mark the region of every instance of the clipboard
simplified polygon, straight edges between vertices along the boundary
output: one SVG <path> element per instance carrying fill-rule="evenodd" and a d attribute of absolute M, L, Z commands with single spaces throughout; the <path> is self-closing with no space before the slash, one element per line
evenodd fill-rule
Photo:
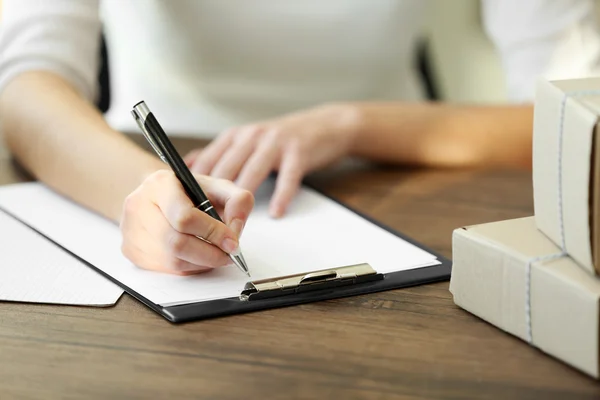
<path fill-rule="evenodd" d="M 106 278 L 113 282 L 134 298 L 170 322 L 175 324 L 288 306 L 365 294 L 448 280 L 451 273 L 451 261 L 409 237 L 377 221 L 313 187 L 305 184 L 307 186 L 368 221 L 435 256 L 441 264 L 388 273 L 378 273 L 367 263 L 343 266 L 298 274 L 248 281 L 239 296 L 178 305 L 162 306 L 153 302 L 68 249 L 8 211 L 3 209 L 7 213 Z"/>

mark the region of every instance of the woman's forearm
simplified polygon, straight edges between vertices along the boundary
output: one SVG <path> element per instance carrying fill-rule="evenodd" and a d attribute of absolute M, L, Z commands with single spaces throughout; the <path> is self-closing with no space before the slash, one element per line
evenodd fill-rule
<path fill-rule="evenodd" d="M 352 153 L 357 156 L 388 163 L 395 163 L 442 167 L 465 166 L 508 166 L 529 168 L 531 164 L 532 140 L 533 106 L 529 105 L 517 106 L 459 106 L 430 103 L 415 104 L 391 103 L 368 103 L 354 105 L 359 121 Z"/>
<path fill-rule="evenodd" d="M 36 177 L 59 192 L 111 219 L 116 221 L 120 218 L 122 203 L 126 196 L 136 188 L 148 174 L 162 167 L 160 161 L 134 144 L 123 135 L 111 129 L 96 109 L 77 94 L 71 86 L 56 75 L 45 72 L 28 72 L 15 78 L 0 95 L 0 120 L 7 146 L 25 168 Z"/>

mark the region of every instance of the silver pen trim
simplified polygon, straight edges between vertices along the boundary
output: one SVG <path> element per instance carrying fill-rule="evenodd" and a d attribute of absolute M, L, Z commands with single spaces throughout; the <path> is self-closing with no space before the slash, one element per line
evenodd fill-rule
<path fill-rule="evenodd" d="M 229 256 L 237 267 L 242 271 L 249 277 L 251 277 L 250 273 L 243 259 L 240 255 L 237 255 L 229 254 Z"/>
<path fill-rule="evenodd" d="M 150 113 L 150 111 L 146 104 L 142 101 L 134 106 L 131 113 L 144 136 L 155 152 L 160 158 L 163 162 L 168 163 L 165 157 L 159 149 L 159 148 L 149 133 L 145 126 L 145 122 L 147 117 Z"/>

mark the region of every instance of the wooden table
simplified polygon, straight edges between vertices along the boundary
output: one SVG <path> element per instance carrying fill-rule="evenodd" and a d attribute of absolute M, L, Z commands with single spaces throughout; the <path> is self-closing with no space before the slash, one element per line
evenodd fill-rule
<path fill-rule="evenodd" d="M 600 384 L 453 305 L 447 282 L 436 284 L 173 326 L 125 294 L 113 308 L 102 309 L 10 303 L 0 303 L 0 399 L 22 398 L 65 399 L 104 398 L 304 399 L 471 398 L 531 399 L 600 398 Z M 459 226 L 532 215 L 531 173 L 519 171 L 450 171 L 348 168 L 324 172 L 313 177 L 312 182 L 334 196 L 450 257 L 452 230 Z M 0 185 L 28 179 L 0 149 Z M 178 143 L 183 150 L 191 143 Z"/>

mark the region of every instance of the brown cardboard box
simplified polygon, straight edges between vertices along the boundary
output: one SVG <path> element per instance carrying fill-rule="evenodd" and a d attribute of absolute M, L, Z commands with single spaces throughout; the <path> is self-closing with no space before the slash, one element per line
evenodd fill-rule
<path fill-rule="evenodd" d="M 450 290 L 457 305 L 511 334 L 527 341 L 545 352 L 594 377 L 599 378 L 599 351 L 600 279 L 586 272 L 568 256 L 563 256 L 547 261 L 538 261 L 531 264 L 530 280 L 527 279 L 527 266 L 529 261 L 535 258 L 560 253 L 560 249 L 535 227 L 534 217 L 529 217 L 456 229 L 453 234 L 453 268 L 450 284 Z M 530 284 L 530 319 L 527 318 L 528 280 Z"/>
<path fill-rule="evenodd" d="M 537 227 L 573 258 L 580 266 L 593 273 L 600 273 L 600 256 L 599 252 L 600 216 L 600 204 L 599 141 L 596 137 L 599 122 L 600 108 L 600 78 L 548 82 L 543 80 L 538 81 L 535 101 L 533 147 L 533 175 L 535 218 Z"/>

